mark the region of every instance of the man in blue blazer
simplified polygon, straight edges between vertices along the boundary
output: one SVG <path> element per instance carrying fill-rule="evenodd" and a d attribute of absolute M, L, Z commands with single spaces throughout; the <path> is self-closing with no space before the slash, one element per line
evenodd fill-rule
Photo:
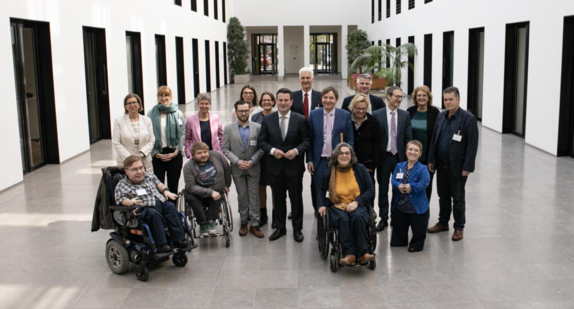
<path fill-rule="evenodd" d="M 387 107 L 373 112 L 373 117 L 379 122 L 381 131 L 381 153 L 377 167 L 377 181 L 379 185 L 379 215 L 381 218 L 377 226 L 377 231 L 382 231 L 388 226 L 389 210 L 389 200 L 388 195 L 390 178 L 397 164 L 406 161 L 406 144 L 412 140 L 412 136 L 411 121 L 409 113 L 398 108 L 402 101 L 403 93 L 400 87 L 394 86 L 387 87 Z"/>
<path fill-rule="evenodd" d="M 335 108 L 336 103 L 339 97 L 338 92 L 335 87 L 329 86 L 322 91 L 321 96 L 323 107 L 313 110 L 310 115 L 308 122 L 311 145 L 306 156 L 307 166 L 308 170 L 313 176 L 317 192 L 321 189 L 322 175 L 328 167 L 327 164 L 334 148 L 341 142 L 347 142 L 354 148 L 354 141 L 351 114 L 341 109 Z"/>
<path fill-rule="evenodd" d="M 465 185 L 469 174 L 474 171 L 479 137 L 477 122 L 475 116 L 460 108 L 460 95 L 457 87 L 448 87 L 443 92 L 444 105 L 447 110 L 442 112 L 438 115 L 428 154 L 428 167 L 431 172 L 437 169 L 437 192 L 439 196 L 439 222 L 434 226 L 428 229 L 429 234 L 449 230 L 448 223 L 450 219 L 451 211 L 453 214 L 455 231 L 452 237 L 453 242 L 463 239 L 463 231 L 465 224 Z"/>
<path fill-rule="evenodd" d="M 368 110 L 368 113 L 373 114 L 371 113 L 386 106 L 382 98 L 375 96 L 370 94 L 372 83 L 372 78 L 370 74 L 361 74 L 357 79 L 357 84 L 358 92 L 367 95 L 369 100 L 370 106 L 370 110 Z M 343 102 L 342 109 L 346 110 L 352 113 L 349 109 L 350 104 L 355 95 L 352 95 L 345 98 Z"/>

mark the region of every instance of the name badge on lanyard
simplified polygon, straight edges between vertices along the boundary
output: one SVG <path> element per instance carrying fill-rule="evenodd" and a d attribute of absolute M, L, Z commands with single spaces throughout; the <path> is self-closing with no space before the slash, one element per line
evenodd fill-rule
<path fill-rule="evenodd" d="M 453 135 L 453 140 L 459 142 L 461 142 L 462 138 L 462 134 L 461 136 L 460 131 L 459 129 L 457 133 Z"/>
<path fill-rule="evenodd" d="M 182 120 L 178 118 L 177 120 L 178 124 L 179 125 L 183 125 L 183 124 Z"/>
<path fill-rule="evenodd" d="M 140 131 L 141 135 L 141 136 L 145 136 L 149 135 L 149 133 L 147 129 L 145 128 L 144 128 Z"/>
<path fill-rule="evenodd" d="M 396 179 L 400 179 L 399 180 L 403 179 L 404 175 L 404 172 L 403 174 L 402 169 L 399 169 L 399 171 L 396 176 Z"/>
<path fill-rule="evenodd" d="M 257 140 L 254 139 L 250 141 L 250 146 L 257 146 Z"/>
<path fill-rule="evenodd" d="M 136 192 L 138 195 L 139 196 L 147 195 L 148 194 L 146 190 L 142 188 L 138 189 L 137 188 Z"/>

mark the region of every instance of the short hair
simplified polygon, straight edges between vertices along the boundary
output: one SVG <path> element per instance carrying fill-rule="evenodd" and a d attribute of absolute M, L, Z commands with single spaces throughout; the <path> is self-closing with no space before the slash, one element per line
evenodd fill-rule
<path fill-rule="evenodd" d="M 272 92 L 267 91 L 263 92 L 260 98 L 259 106 L 262 106 L 263 97 L 266 95 L 270 97 L 273 102 L 273 107 L 277 106 L 276 105 L 276 101 L 275 96 L 271 93 Z"/>
<path fill-rule="evenodd" d="M 417 140 L 412 140 L 407 143 L 405 151 L 408 149 L 409 145 L 414 144 L 412 145 L 418 146 L 421 152 L 421 156 L 423 152 L 423 147 L 422 143 Z"/>
<path fill-rule="evenodd" d="M 289 94 L 290 98 L 291 101 L 292 99 L 292 91 L 290 89 L 286 88 L 281 88 L 277 91 L 276 95 L 278 99 L 279 94 Z"/>
<path fill-rule="evenodd" d="M 158 88 L 157 95 L 157 96 L 164 95 L 166 95 L 172 98 L 172 93 L 171 89 L 167 86 L 161 86 Z"/>
<path fill-rule="evenodd" d="M 362 74 L 357 77 L 356 81 L 358 84 L 361 78 L 365 79 L 368 79 L 372 85 L 372 78 L 370 74 L 364 73 L 366 74 Z"/>
<path fill-rule="evenodd" d="M 447 88 L 443 90 L 443 94 L 452 93 L 454 93 L 456 98 L 459 99 L 460 99 L 460 93 L 458 88 L 453 86 L 449 87 L 447 87 Z"/>
<path fill-rule="evenodd" d="M 238 106 L 241 105 L 245 104 L 249 105 L 250 104 L 246 101 L 242 100 L 239 100 L 235 102 L 234 105 L 235 111 L 239 110 L 238 109 Z"/>
<path fill-rule="evenodd" d="M 332 86 L 327 86 L 329 87 L 324 88 L 321 93 L 321 97 L 323 97 L 325 95 L 330 92 L 333 92 L 337 100 L 339 99 L 339 95 L 337 90 L 336 88 Z"/>
<path fill-rule="evenodd" d="M 397 90 L 401 90 L 402 92 L 402 89 L 398 86 L 391 86 L 387 87 L 386 91 L 386 95 L 388 96 L 392 96 L 394 91 Z"/>
<path fill-rule="evenodd" d="M 314 70 L 309 67 L 304 67 L 299 70 L 299 77 L 301 77 L 301 73 L 304 72 L 309 72 L 311 74 L 311 78 L 315 77 L 314 76 Z"/>
<path fill-rule="evenodd" d="M 142 159 L 140 155 L 130 155 L 124 159 L 123 164 L 124 168 L 130 168 L 135 162 L 142 161 Z"/>
<path fill-rule="evenodd" d="M 254 104 L 254 106 L 258 106 L 258 98 L 257 93 L 253 85 L 251 84 L 247 84 L 241 88 L 239 100 L 244 100 L 243 97 L 243 91 L 246 89 L 250 89 L 252 92 L 253 90 L 253 99 L 252 104 Z"/>
<path fill-rule="evenodd" d="M 197 151 L 200 150 L 205 150 L 209 151 L 209 147 L 206 143 L 202 142 L 197 142 L 193 144 L 190 151 L 192 156 L 194 156 Z"/>
<path fill-rule="evenodd" d="M 359 93 L 355 95 L 351 102 L 349 106 L 349 110 L 352 114 L 353 112 L 353 110 L 356 104 L 361 103 L 366 103 L 366 109 L 369 110 L 370 104 L 367 95 L 366 95 L 362 93 Z"/>
<path fill-rule="evenodd" d="M 416 100 L 416 97 L 420 91 L 425 92 L 427 95 L 429 99 L 427 105 L 430 106 L 432 105 L 433 100 L 433 96 L 428 86 L 422 85 L 424 86 L 419 86 L 414 89 L 412 93 L 412 97 L 414 105 L 417 106 L 418 104 Z"/>
<path fill-rule="evenodd" d="M 139 110 L 139 112 L 143 111 L 143 108 L 141 99 L 137 94 L 129 93 L 124 99 L 124 109 L 125 114 L 128 114 L 128 110 L 126 108 L 126 104 L 128 99 L 133 98 L 135 98 L 139 106 L 138 112 Z"/>
<path fill-rule="evenodd" d="M 332 154 L 329 160 L 330 160 L 330 164 L 333 166 L 338 166 L 338 158 L 341 153 L 341 148 L 344 147 L 348 147 L 351 153 L 350 165 L 352 166 L 356 165 L 358 161 L 355 153 L 352 146 L 345 142 L 343 142 L 338 144 L 332 152 Z"/>
<path fill-rule="evenodd" d="M 198 94 L 196 99 L 198 104 L 200 103 L 198 102 L 205 100 L 209 101 L 209 103 L 211 103 L 211 99 L 209 94 L 207 93 L 200 93 Z"/>

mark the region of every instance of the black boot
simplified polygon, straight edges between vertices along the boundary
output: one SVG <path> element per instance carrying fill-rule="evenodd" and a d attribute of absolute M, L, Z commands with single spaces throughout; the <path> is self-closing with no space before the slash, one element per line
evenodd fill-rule
<path fill-rule="evenodd" d="M 267 210 L 266 208 L 260 208 L 260 214 L 259 227 L 263 227 L 264 225 L 268 223 L 268 219 Z"/>

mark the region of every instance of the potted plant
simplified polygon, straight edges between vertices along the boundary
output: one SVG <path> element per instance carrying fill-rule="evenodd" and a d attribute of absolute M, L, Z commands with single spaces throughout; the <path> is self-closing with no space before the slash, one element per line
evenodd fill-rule
<path fill-rule="evenodd" d="M 369 42 L 367 33 L 365 31 L 358 29 L 348 34 L 346 47 L 347 53 L 348 63 L 354 63 L 355 60 L 362 55 L 367 48 L 371 46 L 371 43 Z M 354 89 L 355 85 L 356 76 L 352 75 L 359 75 L 362 71 L 362 67 L 359 67 L 359 74 L 350 74 L 351 77 L 348 81 L 348 86 Z"/>
<path fill-rule="evenodd" d="M 247 84 L 250 80 L 250 73 L 247 67 L 248 51 L 248 46 L 245 37 L 245 29 L 236 17 L 232 17 L 229 22 L 227 36 L 228 58 L 230 69 L 230 74 L 235 83 L 240 84 Z"/>

